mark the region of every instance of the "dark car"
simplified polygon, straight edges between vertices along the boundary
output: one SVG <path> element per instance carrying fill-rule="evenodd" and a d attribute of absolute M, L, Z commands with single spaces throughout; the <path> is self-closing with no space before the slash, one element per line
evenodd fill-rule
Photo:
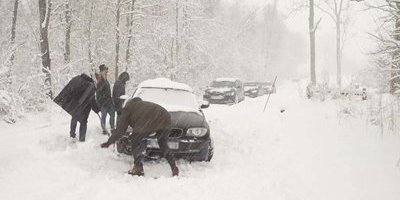
<path fill-rule="evenodd" d="M 238 79 L 232 78 L 219 78 L 215 80 L 211 83 L 211 85 L 205 91 L 205 93 L 203 97 L 204 99 L 211 103 L 222 103 L 224 104 L 231 103 L 235 104 L 240 102 L 244 100 L 245 96 L 244 95 L 244 90 L 242 82 Z"/>
<path fill-rule="evenodd" d="M 259 94 L 261 87 L 259 83 L 257 82 L 248 82 L 244 83 L 244 95 L 250 97 L 254 98 L 259 96 Z"/>
<path fill-rule="evenodd" d="M 137 88 L 131 98 L 139 97 L 145 101 L 148 101 L 156 103 L 167 109 L 171 116 L 172 122 L 172 128 L 169 137 L 168 145 L 176 158 L 182 158 L 191 161 L 210 161 L 213 156 L 213 143 L 210 134 L 210 128 L 203 112 L 201 108 L 207 108 L 210 104 L 199 105 L 192 89 L 188 85 L 171 81 L 168 79 L 160 78 L 142 82 Z M 145 154 L 146 157 L 150 159 L 156 159 L 160 158 L 161 152 L 154 134 L 147 138 L 147 148 Z M 128 128 L 127 135 L 117 142 L 117 148 L 118 152 L 131 155 L 132 151 L 129 142 L 128 135 L 131 134 L 131 129 Z"/>
<path fill-rule="evenodd" d="M 260 88 L 259 95 L 269 94 L 276 93 L 276 89 L 275 85 L 271 82 L 260 82 L 259 85 L 260 83 Z"/>

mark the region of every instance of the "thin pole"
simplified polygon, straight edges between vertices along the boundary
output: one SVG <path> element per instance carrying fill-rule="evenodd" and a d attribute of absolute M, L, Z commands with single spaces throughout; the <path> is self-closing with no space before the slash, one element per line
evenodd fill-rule
<path fill-rule="evenodd" d="M 268 96 L 267 100 L 264 107 L 263 112 L 265 112 L 265 110 L 269 101 L 270 97 L 272 93 L 272 91 L 271 91 Z M 275 86 L 276 81 L 277 79 L 277 77 L 276 75 L 272 85 L 272 90 Z"/>

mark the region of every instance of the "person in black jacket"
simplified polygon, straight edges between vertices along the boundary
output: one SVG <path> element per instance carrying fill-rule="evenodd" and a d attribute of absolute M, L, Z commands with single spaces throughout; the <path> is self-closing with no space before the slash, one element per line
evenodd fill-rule
<path fill-rule="evenodd" d="M 140 98 L 136 97 L 126 103 L 125 107 L 123 108 L 121 116 L 116 129 L 112 131 L 112 135 L 107 142 L 101 144 L 101 148 L 106 148 L 121 138 L 126 132 L 129 125 L 132 128 L 133 132 L 129 137 L 133 151 L 134 165 L 132 169 L 127 172 L 132 175 L 143 176 L 144 174 L 143 164 L 142 162 L 144 158 L 143 151 L 146 151 L 146 142 L 145 138 L 154 133 L 156 133 L 159 146 L 163 156 L 166 158 L 171 168 L 172 174 L 174 176 L 179 176 L 179 170 L 176 165 L 174 156 L 168 145 L 168 139 L 171 127 L 171 115 L 166 109 L 159 105 L 151 102 L 144 101 Z"/>
<path fill-rule="evenodd" d="M 125 95 L 125 89 L 126 83 L 130 78 L 129 74 L 126 72 L 124 72 L 120 74 L 118 79 L 114 84 L 113 89 L 113 93 L 112 95 L 115 108 L 115 109 L 117 113 L 117 125 L 119 120 L 122 110 L 122 105 L 124 101 L 124 100 L 119 98 L 123 95 Z"/>
<path fill-rule="evenodd" d="M 93 79 L 85 74 L 81 74 L 81 75 L 74 77 L 64 88 L 57 97 L 52 100 L 60 106 L 72 116 L 70 127 L 70 137 L 75 139 L 76 133 L 75 133 L 78 120 L 80 124 L 79 131 L 79 141 L 85 141 L 85 139 L 87 128 L 87 120 L 91 109 L 96 113 L 101 112 L 95 100 L 95 91 L 96 91 Z"/>
<path fill-rule="evenodd" d="M 100 107 L 101 111 L 101 122 L 104 126 L 105 127 L 106 126 L 106 122 L 107 114 L 111 115 L 110 116 L 109 123 L 110 121 L 110 128 L 114 130 L 115 124 L 115 111 L 111 94 L 111 90 L 110 85 L 107 79 L 108 72 L 108 68 L 103 64 L 99 66 L 100 72 L 100 77 L 97 83 L 97 88 L 96 92 L 97 102 Z M 107 134 L 107 131 L 103 130 L 103 134 Z"/>

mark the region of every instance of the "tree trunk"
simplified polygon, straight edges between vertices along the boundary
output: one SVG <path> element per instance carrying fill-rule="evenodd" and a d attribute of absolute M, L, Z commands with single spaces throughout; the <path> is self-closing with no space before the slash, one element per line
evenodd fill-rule
<path fill-rule="evenodd" d="M 70 57 L 70 44 L 71 30 L 72 22 L 71 17 L 70 0 L 65 0 L 65 16 L 66 24 L 65 41 L 65 45 L 64 60 L 65 64 L 67 64 L 69 63 L 71 58 Z"/>
<path fill-rule="evenodd" d="M 17 18 L 18 10 L 19 0 L 15 0 L 14 4 L 14 8 L 12 21 L 11 34 L 10 42 L 11 52 L 12 50 L 9 62 L 7 78 L 7 83 L 9 88 L 11 87 L 12 81 L 12 72 L 13 64 L 15 57 L 15 53 L 16 49 L 15 45 L 16 31 Z"/>
<path fill-rule="evenodd" d="M 186 63 L 190 64 L 191 42 L 190 44 L 189 38 L 191 37 L 190 35 L 189 18 L 189 13 L 188 0 L 185 0 L 185 6 L 183 12 L 183 29 L 184 39 L 184 44 L 181 46 L 185 47 L 185 53 L 184 51 L 185 61 Z"/>
<path fill-rule="evenodd" d="M 95 73 L 95 68 L 92 55 L 92 47 L 91 43 L 92 33 L 91 29 L 93 17 L 94 8 L 94 4 L 92 2 L 91 6 L 90 15 L 87 29 L 88 39 L 88 59 L 91 70 L 94 75 Z"/>
<path fill-rule="evenodd" d="M 395 94 L 399 89 L 400 91 L 400 79 L 399 75 L 400 75 L 399 71 L 400 69 L 400 65 L 398 61 L 394 61 L 393 63 L 392 61 L 391 71 L 390 88 L 390 92 L 391 94 Z M 395 24 L 394 37 L 396 41 L 400 42 L 400 16 L 399 18 L 400 10 L 400 3 L 396 3 L 396 7 L 397 11 L 396 20 Z M 396 50 L 394 53 L 393 58 L 393 60 L 398 60 L 400 56 L 400 50 Z"/>
<path fill-rule="evenodd" d="M 179 63 L 179 38 L 178 40 L 179 36 L 179 0 L 176 0 L 176 25 L 175 29 L 176 27 L 175 43 L 175 57 L 176 65 L 180 64 Z"/>
<path fill-rule="evenodd" d="M 341 77 L 342 70 L 341 67 L 341 53 L 342 55 L 341 46 L 341 31 L 340 16 L 337 16 L 336 27 L 336 53 L 337 71 L 337 85 L 340 89 L 341 87 L 342 82 Z"/>
<path fill-rule="evenodd" d="M 51 62 L 49 45 L 48 36 L 48 31 L 51 8 L 52 4 L 51 0 L 39 0 L 40 30 L 40 45 L 41 53 L 42 67 L 42 71 L 45 75 L 44 84 L 45 94 L 52 99 L 53 95 L 52 93 L 51 72 Z"/>
<path fill-rule="evenodd" d="M 134 15 L 133 14 L 135 2 L 137 0 L 132 0 L 131 5 L 130 12 L 129 25 L 128 38 L 126 52 L 126 62 L 128 66 L 131 62 L 130 57 L 130 48 L 131 42 L 133 35 L 132 35 L 133 30 L 133 26 L 134 18 L 133 20 Z"/>
<path fill-rule="evenodd" d="M 310 73 L 311 83 L 314 87 L 316 85 L 316 81 L 315 64 L 315 34 L 314 15 L 314 0 L 310 0 L 309 17 L 309 23 L 310 41 Z"/>
<path fill-rule="evenodd" d="M 120 39 L 120 30 L 119 26 L 120 20 L 120 16 L 121 0 L 117 0 L 117 4 L 116 21 L 116 49 L 115 66 L 115 80 L 118 80 L 119 70 L 118 71 L 119 63 L 119 57 Z"/>

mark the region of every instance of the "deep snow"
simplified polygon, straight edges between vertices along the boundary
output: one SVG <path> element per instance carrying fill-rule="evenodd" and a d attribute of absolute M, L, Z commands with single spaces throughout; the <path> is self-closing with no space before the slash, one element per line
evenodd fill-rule
<path fill-rule="evenodd" d="M 97 199 L 202 199 L 234 199 L 315 200 L 375 200 L 379 199 L 392 200 L 400 200 L 400 169 L 397 165 L 400 154 L 400 137 L 396 135 L 381 135 L 377 128 L 368 126 L 365 119 L 350 117 L 338 114 L 339 107 L 338 102 L 328 101 L 307 100 L 301 95 L 302 87 L 295 83 L 287 83 L 277 89 L 277 93 L 272 96 L 265 112 L 262 112 L 266 100 L 266 96 L 253 99 L 249 98 L 236 105 L 211 105 L 205 112 L 210 124 L 215 146 L 215 154 L 212 162 L 189 163 L 182 161 L 177 162 L 181 172 L 181 177 L 170 177 L 169 165 L 163 160 L 161 164 L 152 162 L 145 164 L 146 177 L 131 177 L 125 173 L 132 165 L 133 161 L 131 157 L 116 154 L 112 148 L 100 149 L 99 144 L 107 140 L 107 136 L 102 135 L 97 116 L 91 112 L 86 142 L 73 145 L 68 143 L 69 116 L 54 105 L 52 113 L 29 115 L 15 125 L 0 123 L 1 136 L 0 145 L 0 199 L 69 199 Z M 361 108 L 368 102 L 353 102 Z M 161 177 L 156 180 L 150 177 Z"/>

